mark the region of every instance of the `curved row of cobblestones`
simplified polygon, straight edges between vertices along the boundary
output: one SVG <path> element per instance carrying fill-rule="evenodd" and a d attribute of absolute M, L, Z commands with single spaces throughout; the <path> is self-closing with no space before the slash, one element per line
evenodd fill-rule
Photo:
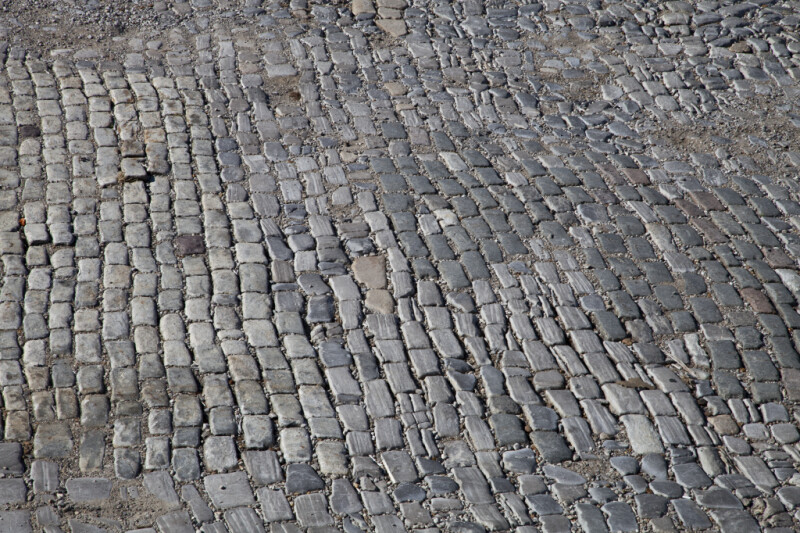
<path fill-rule="evenodd" d="M 0 377 L 3 421 L 0 446 L 0 531 L 214 533 L 318 531 L 607 532 L 694 530 L 783 533 L 798 530 L 800 495 L 800 313 L 800 5 L 796 2 L 560 2 L 385 0 L 344 2 L 192 0 L 145 5 L 176 23 L 166 34 L 116 38 L 114 56 L 91 49 L 33 50 L 10 37 L 0 48 Z"/>

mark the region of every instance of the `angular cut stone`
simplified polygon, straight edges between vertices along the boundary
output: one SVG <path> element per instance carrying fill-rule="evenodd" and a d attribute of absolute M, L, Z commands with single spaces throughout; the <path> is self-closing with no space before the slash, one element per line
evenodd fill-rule
<path fill-rule="evenodd" d="M 182 256 L 205 254 L 206 252 L 206 245 L 203 236 L 199 235 L 182 235 L 174 238 L 174 246 L 177 253 Z"/>
<path fill-rule="evenodd" d="M 619 418 L 625 427 L 627 435 L 634 453 L 643 455 L 653 453 L 663 453 L 664 449 L 661 439 L 650 420 L 646 416 L 640 415 L 625 415 Z"/>

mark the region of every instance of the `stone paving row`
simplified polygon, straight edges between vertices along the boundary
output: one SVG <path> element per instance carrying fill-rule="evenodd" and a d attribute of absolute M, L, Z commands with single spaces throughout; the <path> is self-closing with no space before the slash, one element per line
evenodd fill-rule
<path fill-rule="evenodd" d="M 703 531 L 783 533 L 800 529 L 800 354 L 800 4 L 796 2 L 562 2 L 371 0 L 275 3 L 195 0 L 154 3 L 153 9 L 174 12 L 183 22 L 165 35 L 116 38 L 121 54 L 107 57 L 91 49 L 34 50 L 10 41 L 0 46 L 0 371 L 3 422 L 0 446 L 0 531 L 183 533 L 330 531 L 566 532 Z"/>

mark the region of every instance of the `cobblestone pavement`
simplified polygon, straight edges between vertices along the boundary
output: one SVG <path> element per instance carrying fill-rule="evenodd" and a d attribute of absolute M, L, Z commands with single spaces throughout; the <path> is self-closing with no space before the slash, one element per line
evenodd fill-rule
<path fill-rule="evenodd" d="M 32 0 L 39 17 L 73 16 L 73 21 L 133 20 L 114 37 L 37 26 L 14 4 L 0 10 L 0 275 L 0 386 L 2 393 L 0 532 L 250 533 L 312 531 L 568 532 L 697 531 L 788 533 L 800 529 L 800 313 L 800 1 L 686 2 L 359 0 L 349 2 L 201 0 L 110 3 Z"/>

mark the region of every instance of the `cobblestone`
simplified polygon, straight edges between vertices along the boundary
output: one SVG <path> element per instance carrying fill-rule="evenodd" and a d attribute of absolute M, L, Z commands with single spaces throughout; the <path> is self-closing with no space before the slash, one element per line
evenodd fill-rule
<path fill-rule="evenodd" d="M 666 3 L 358 0 L 347 2 L 228 0 L 62 3 L 39 0 L 8 6 L 0 31 L 0 189 L 0 377 L 4 413 L 0 454 L 0 531 L 98 531 L 549 531 L 797 530 L 799 343 L 799 208 L 800 26 L 795 3 L 670 2 Z M 55 29 L 66 12 L 80 31 Z"/>

